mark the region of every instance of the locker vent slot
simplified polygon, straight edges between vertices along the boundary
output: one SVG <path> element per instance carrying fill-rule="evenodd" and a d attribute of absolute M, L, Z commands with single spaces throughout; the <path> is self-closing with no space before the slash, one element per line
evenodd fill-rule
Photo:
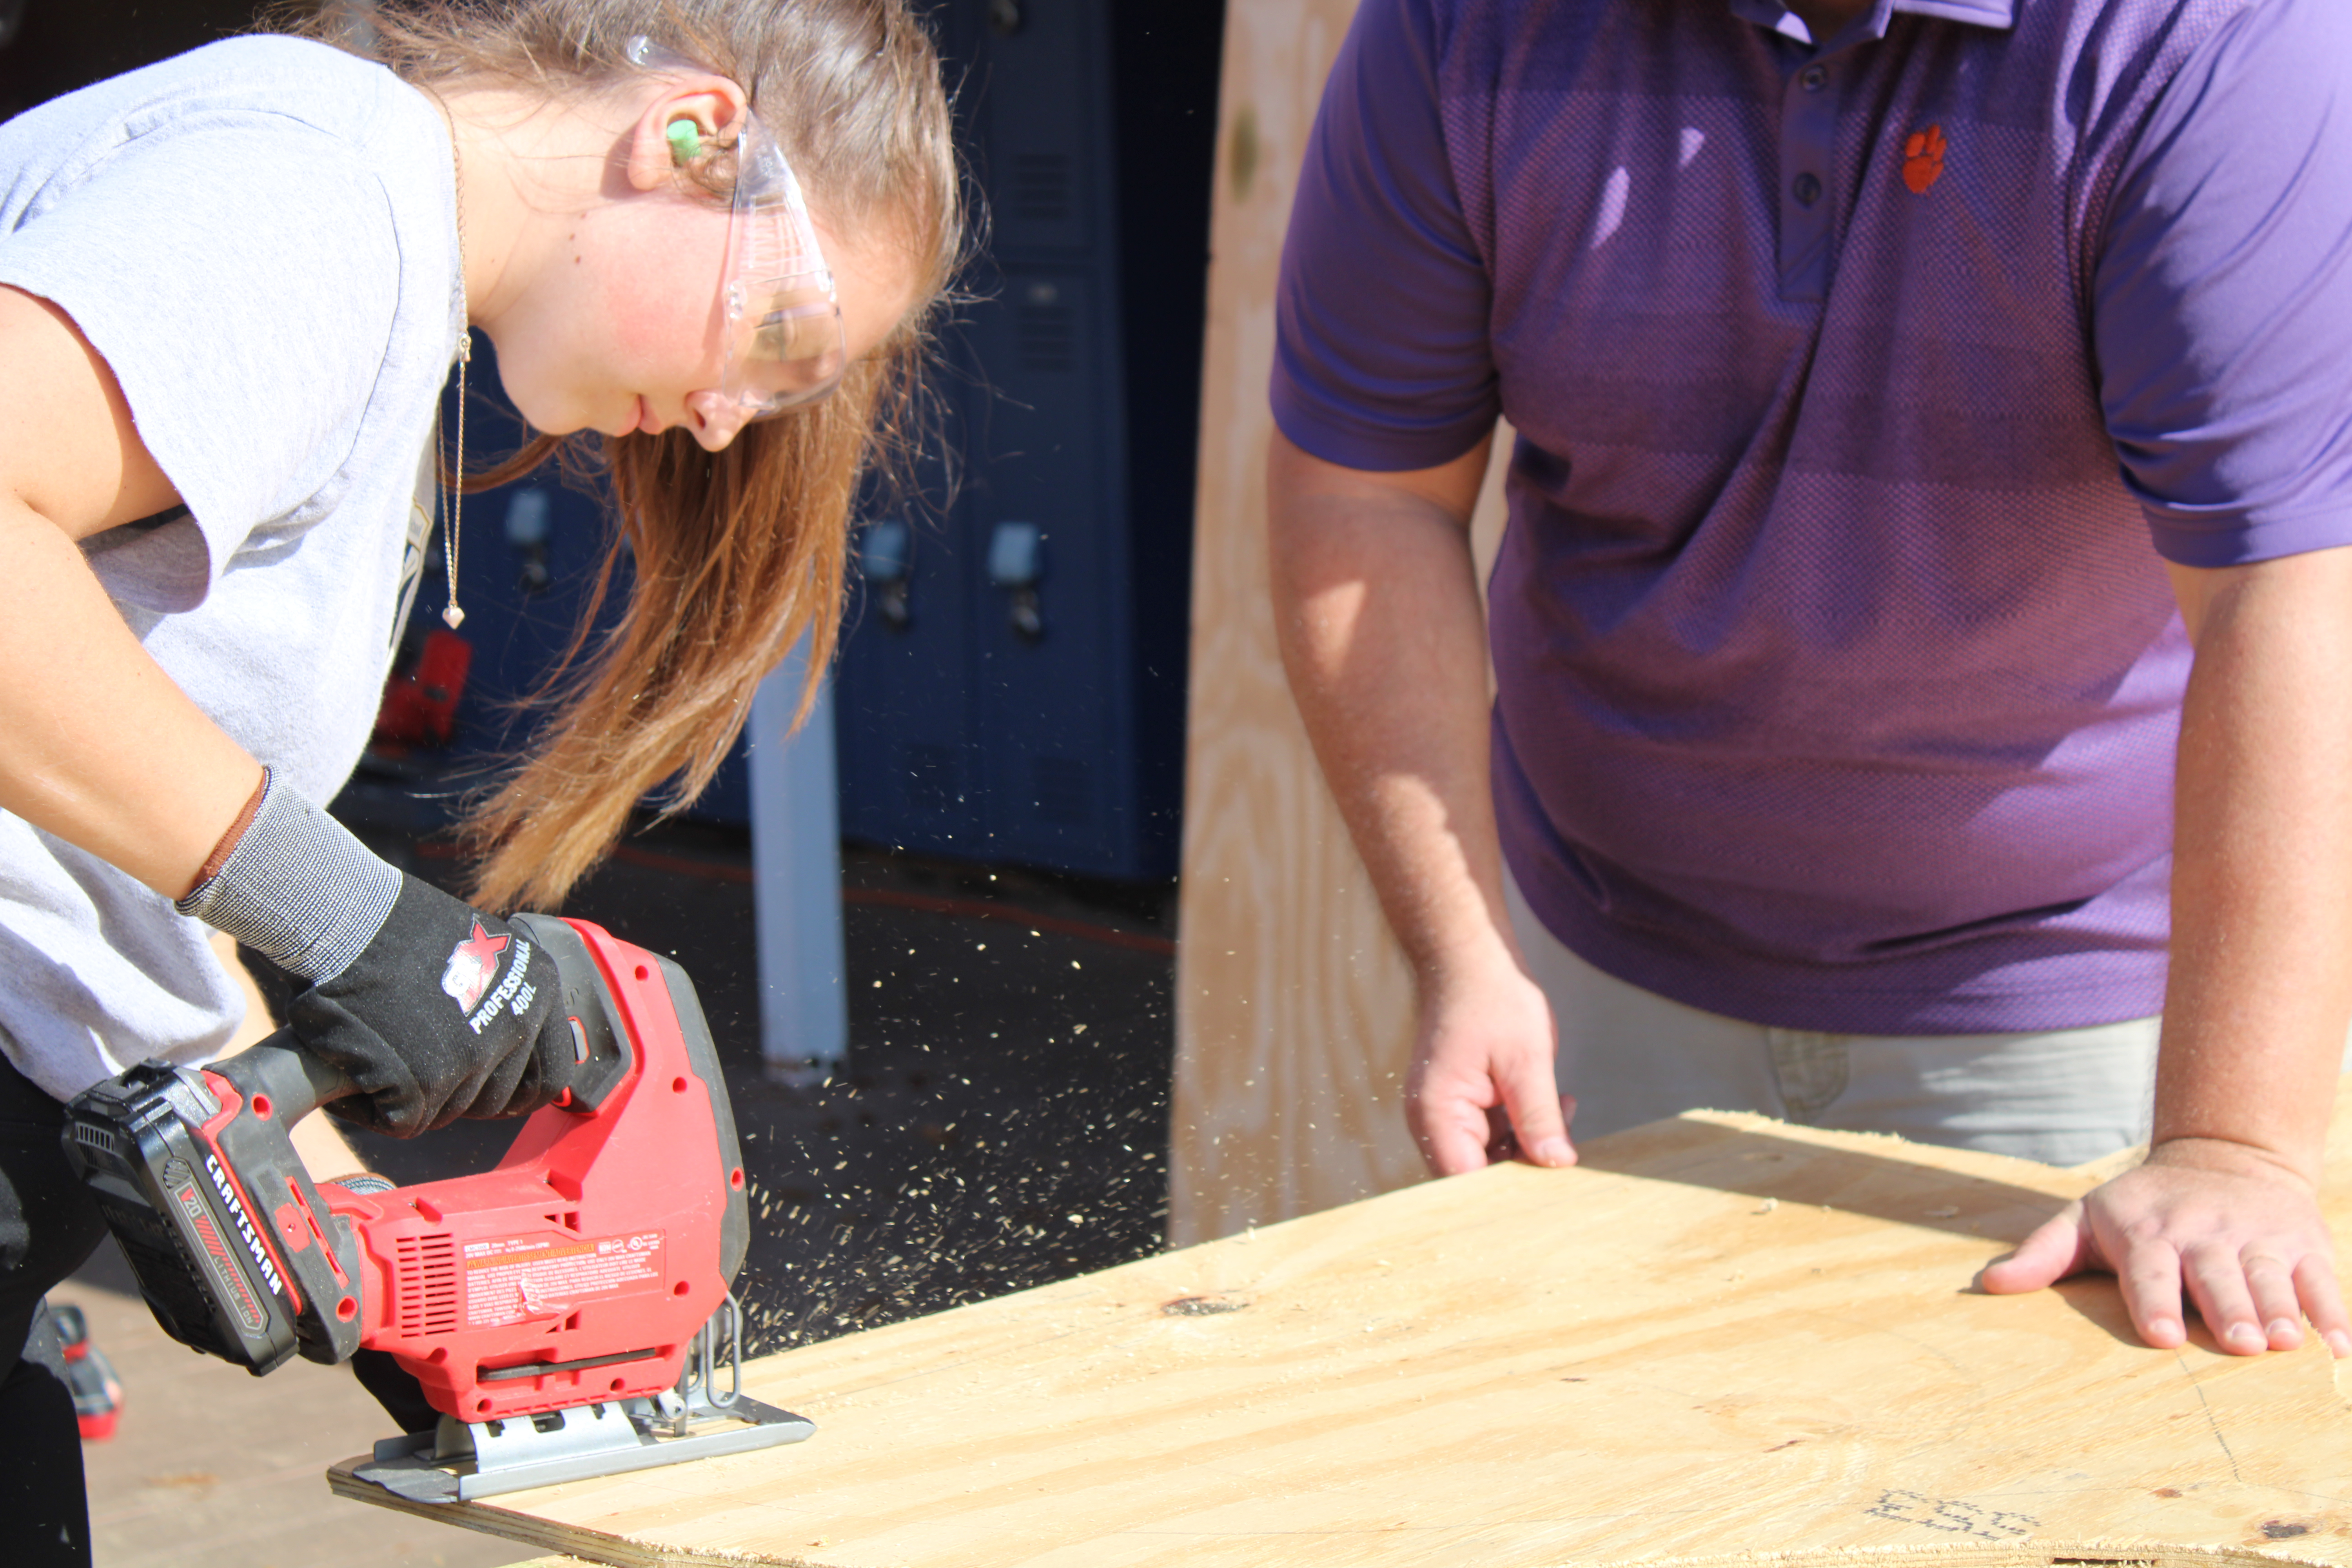
<path fill-rule="evenodd" d="M 937 816 L 950 813 L 957 803 L 960 792 L 956 752 L 950 748 L 937 745 L 908 744 L 901 747 L 901 773 L 907 806 L 915 811 Z"/>
<path fill-rule="evenodd" d="M 453 1331 L 458 1324 L 460 1289 L 454 1239 L 445 1232 L 420 1237 L 401 1235 L 395 1242 L 394 1285 L 400 1334 L 411 1338 Z"/>
<path fill-rule="evenodd" d="M 1056 153 L 1019 153 L 1013 156 L 1009 206 L 1013 216 L 1022 222 L 1064 223 L 1072 216 L 1073 197 L 1072 160 L 1067 154 Z"/>
<path fill-rule="evenodd" d="M 1058 826 L 1083 826 L 1091 821 L 1091 770 L 1087 763 L 1074 759 L 1042 757 L 1034 759 L 1034 779 L 1038 818 Z"/>
<path fill-rule="evenodd" d="M 1028 372 L 1062 374 L 1074 374 L 1078 368 L 1076 312 L 1065 303 L 1025 302 L 1016 308 L 1017 349 L 1020 367 Z"/>

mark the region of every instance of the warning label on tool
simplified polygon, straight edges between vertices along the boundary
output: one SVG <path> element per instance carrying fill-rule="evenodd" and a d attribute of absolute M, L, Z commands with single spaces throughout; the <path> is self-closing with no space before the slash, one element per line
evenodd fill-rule
<path fill-rule="evenodd" d="M 467 1243 L 465 1247 L 467 1279 L 467 1320 L 468 1328 L 492 1327 L 565 1313 L 584 1303 L 662 1283 L 665 1233 L 650 1231 L 628 1236 L 575 1240 L 541 1236 L 510 1237 Z"/>

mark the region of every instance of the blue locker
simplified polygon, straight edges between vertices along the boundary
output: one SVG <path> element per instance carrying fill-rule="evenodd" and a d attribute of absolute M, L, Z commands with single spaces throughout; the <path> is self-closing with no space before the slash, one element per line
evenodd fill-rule
<path fill-rule="evenodd" d="M 1211 0 L 1119 14 L 1108 0 L 947 0 L 933 15 L 957 97 L 962 146 L 989 216 L 987 252 L 964 284 L 979 296 L 944 332 L 932 381 L 945 449 L 924 454 L 906 498 L 877 486 L 860 513 L 835 691 L 844 836 L 923 853 L 1140 880 L 1174 875 L 1181 788 L 1192 480 L 1221 5 Z M 457 739 L 446 758 L 422 759 L 430 788 L 477 778 L 529 737 L 519 710 L 565 644 L 609 527 L 601 499 L 569 488 L 552 468 L 467 500 L 458 575 L 475 659 Z M 489 343 L 478 333 L 467 444 L 476 458 L 513 449 L 521 427 L 499 393 Z M 692 816 L 748 826 L 748 771 L 740 743 Z M 446 595 L 429 572 L 415 619 L 429 627 Z"/>
<path fill-rule="evenodd" d="M 854 838 L 943 855 L 1127 879 L 1172 876 L 1177 845 L 1192 479 L 1221 8 L 1212 4 L 1118 15 L 1107 0 L 957 0 L 935 11 L 959 96 L 965 151 L 990 216 L 988 253 L 971 283 L 978 296 L 941 345 L 950 368 L 940 380 L 953 461 L 925 475 L 929 507 L 871 510 L 861 533 L 852 622 L 837 675 L 844 833 Z"/>

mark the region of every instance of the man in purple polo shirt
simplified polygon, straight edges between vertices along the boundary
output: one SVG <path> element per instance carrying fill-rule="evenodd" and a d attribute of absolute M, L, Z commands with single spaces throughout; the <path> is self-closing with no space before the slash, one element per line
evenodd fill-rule
<path fill-rule="evenodd" d="M 2045 1226 L 1983 1283 L 2031 1290 L 2083 1267 L 2114 1269 L 2147 1343 L 2181 1344 L 2187 1299 L 2229 1351 L 2295 1346 L 2306 1316 L 2338 1356 L 2352 1347 L 2314 1184 L 2352 1007 L 2352 27 L 2340 0 L 1363 0 L 1308 149 L 1284 262 L 1269 485 L 1277 619 L 1301 711 L 1421 988 L 1409 1116 L 1434 1170 L 1450 1174 L 1514 1146 L 1542 1164 L 1571 1163 L 1566 1112 L 1584 1136 L 1695 1105 L 1726 1105 L 2073 1163 L 2153 1134 L 2151 1158 Z M 1510 522 L 1482 616 L 1465 532 L 1498 414 L 1511 420 Z"/>

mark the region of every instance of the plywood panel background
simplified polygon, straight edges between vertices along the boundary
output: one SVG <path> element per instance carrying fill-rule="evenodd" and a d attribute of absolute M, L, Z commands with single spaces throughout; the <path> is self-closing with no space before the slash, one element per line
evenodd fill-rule
<path fill-rule="evenodd" d="M 1274 292 L 1282 238 L 1314 110 L 1356 0 L 1237 0 L 1227 11 L 1209 298 L 1196 526 L 1169 1232 L 1180 1247 L 1417 1182 L 1423 1169 L 1402 1123 L 1399 1096 L 1412 1042 L 1411 980 L 1317 767 L 1284 680 L 1268 601 L 1263 478 L 1272 424 L 1265 395 L 1274 349 Z M 1490 561 L 1501 521 L 1497 462 L 1478 517 L 1480 561 Z"/>
<path fill-rule="evenodd" d="M 2017 1298 L 1974 1294 L 1975 1270 L 2101 1174 L 1706 1111 L 1591 1142 L 1572 1170 L 1502 1165 L 1056 1284 L 770 1357 L 747 1369 L 749 1392 L 816 1422 L 806 1444 L 464 1504 L 439 1517 L 601 1563 L 917 1568 L 1623 1568 L 1738 1563 L 1752 1568 L 2045 1568 L 2081 1563 L 2352 1563 L 2352 1398 L 2323 1348 L 2244 1359 L 2219 1353 L 2200 1329 L 2179 1352 L 2138 1345 L 2108 1279 Z M 2352 1214 L 2352 1143 L 2341 1098 L 2322 1200 L 2338 1230 Z M 389 1495 L 338 1473 L 336 1489 L 383 1503 Z"/>

